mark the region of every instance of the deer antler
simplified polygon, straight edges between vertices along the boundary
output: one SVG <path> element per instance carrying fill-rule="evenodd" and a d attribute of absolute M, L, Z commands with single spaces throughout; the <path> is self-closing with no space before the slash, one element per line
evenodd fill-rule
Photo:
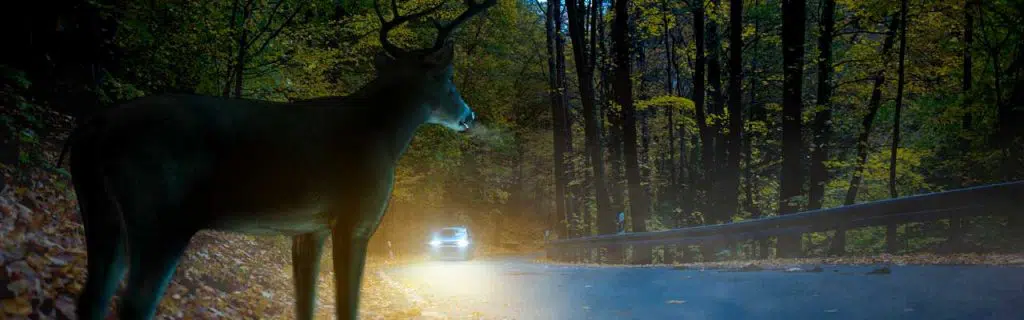
<path fill-rule="evenodd" d="M 497 0 L 483 0 L 479 3 L 475 0 L 465 0 L 465 4 L 469 8 L 445 26 L 438 21 L 433 21 L 434 25 L 438 30 L 434 46 L 429 50 L 434 51 L 440 50 L 447 42 L 451 32 L 457 27 L 462 24 L 470 18 L 486 10 L 497 3 Z"/>
<path fill-rule="evenodd" d="M 387 21 L 382 14 L 379 4 L 379 0 L 374 0 L 374 9 L 376 14 L 382 25 L 380 30 L 379 39 L 385 51 L 394 58 L 398 58 L 409 55 L 409 51 L 404 50 L 391 43 L 388 39 L 389 32 L 396 27 L 402 24 L 422 17 L 432 13 L 438 10 L 444 5 L 444 1 L 423 11 L 408 15 L 404 15 L 399 14 L 396 0 L 391 0 L 391 8 L 393 17 L 391 21 Z"/>
<path fill-rule="evenodd" d="M 421 18 L 425 16 L 433 13 L 440 9 L 445 3 L 444 1 L 423 11 L 407 15 L 403 15 L 399 14 L 396 0 L 391 0 L 392 20 L 389 21 L 385 19 L 379 4 L 379 0 L 374 0 L 374 9 L 376 14 L 382 25 L 380 30 L 379 39 L 384 50 L 391 56 L 396 58 L 408 56 L 411 52 L 400 48 L 392 43 L 388 39 L 388 35 L 391 30 L 404 23 Z M 453 30 L 473 16 L 482 12 L 497 3 L 497 0 L 483 0 L 479 3 L 474 0 L 465 0 L 466 4 L 469 8 L 452 21 L 444 25 L 435 20 L 434 25 L 438 30 L 437 37 L 433 46 L 427 50 L 433 52 L 439 50 L 444 46 Z"/>

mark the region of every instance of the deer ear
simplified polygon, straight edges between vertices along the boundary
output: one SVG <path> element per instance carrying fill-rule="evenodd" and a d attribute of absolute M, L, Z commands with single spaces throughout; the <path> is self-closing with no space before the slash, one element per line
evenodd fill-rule
<path fill-rule="evenodd" d="M 436 66 L 446 66 L 452 63 L 454 52 L 454 42 L 450 40 L 447 40 L 440 50 L 431 53 L 426 57 L 425 62 L 431 65 Z"/>

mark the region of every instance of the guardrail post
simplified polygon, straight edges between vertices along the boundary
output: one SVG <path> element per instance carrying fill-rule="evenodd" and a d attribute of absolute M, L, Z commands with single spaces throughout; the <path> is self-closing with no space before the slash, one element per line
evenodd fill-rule
<path fill-rule="evenodd" d="M 899 247 L 897 231 L 898 225 L 894 223 L 886 225 L 886 233 L 885 237 L 886 245 L 886 249 L 887 253 L 891 254 L 895 254 L 899 251 Z"/>
<path fill-rule="evenodd" d="M 662 263 L 667 264 L 672 264 L 675 262 L 676 258 L 675 250 L 676 246 L 674 245 L 669 245 L 667 244 L 662 246 L 662 253 L 663 251 L 662 259 Z"/>
<path fill-rule="evenodd" d="M 954 253 L 958 253 L 963 251 L 964 244 L 963 241 L 964 225 L 968 222 L 962 218 L 950 217 L 949 222 L 948 238 L 947 240 L 946 247 L 947 251 Z"/>
<path fill-rule="evenodd" d="M 829 251 L 829 254 L 835 256 L 842 256 L 846 254 L 845 247 L 846 249 L 846 233 L 847 229 L 845 227 L 841 226 L 834 230 L 834 234 L 831 240 Z"/>
<path fill-rule="evenodd" d="M 652 263 L 652 259 L 653 249 L 651 245 L 640 243 L 642 244 L 633 244 L 632 249 L 631 264 L 648 264 Z"/>
<path fill-rule="evenodd" d="M 621 263 L 624 261 L 625 251 L 623 248 L 625 246 L 616 243 L 603 246 L 604 252 L 604 260 L 608 263 Z M 599 251 L 599 255 L 598 259 L 601 260 Z M 600 246 L 598 250 L 600 251 Z"/>

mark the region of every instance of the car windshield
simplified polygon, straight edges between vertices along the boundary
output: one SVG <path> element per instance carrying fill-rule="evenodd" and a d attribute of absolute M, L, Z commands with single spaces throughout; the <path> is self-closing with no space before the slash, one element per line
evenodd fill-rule
<path fill-rule="evenodd" d="M 448 239 L 453 238 L 464 236 L 465 232 L 466 231 L 454 228 L 445 228 L 447 229 L 442 229 L 439 233 L 439 237 Z"/>
<path fill-rule="evenodd" d="M 441 237 L 447 238 L 451 238 L 456 236 L 457 232 L 456 230 L 452 229 L 446 229 L 441 231 Z"/>

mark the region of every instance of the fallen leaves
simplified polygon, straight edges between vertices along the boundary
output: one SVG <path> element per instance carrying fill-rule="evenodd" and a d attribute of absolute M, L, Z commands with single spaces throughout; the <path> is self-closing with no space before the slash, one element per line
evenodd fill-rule
<path fill-rule="evenodd" d="M 0 193 L 0 269 L 0 319 L 43 319 L 74 318 L 75 299 L 84 286 L 86 275 L 86 253 L 83 232 L 72 192 L 53 187 L 59 185 L 70 185 L 68 178 L 40 170 L 35 170 L 28 174 L 33 188 L 11 185 Z M 163 319 L 290 319 L 294 317 L 294 296 L 291 279 L 291 260 L 290 247 L 285 239 L 283 245 L 270 245 L 274 241 L 240 234 L 204 231 L 196 235 L 182 259 L 159 304 L 157 314 Z M 367 262 L 360 302 L 360 318 L 377 320 L 431 318 L 422 314 L 418 306 L 405 302 L 403 294 L 395 292 L 374 274 L 385 265 L 384 261 L 371 257 Z M 317 319 L 332 319 L 334 310 L 333 273 L 323 269 L 318 286 Z M 14 181 L 10 176 L 12 169 L 0 167 L 7 181 Z M 123 281 L 118 296 L 123 291 Z M 328 252 L 323 259 L 330 259 Z"/>
<path fill-rule="evenodd" d="M 44 318 L 56 318 L 55 312 L 68 317 L 74 309 L 67 307 L 84 284 L 85 270 L 85 250 L 68 250 L 68 248 L 84 248 L 84 243 L 80 237 L 81 229 L 75 209 L 75 202 L 63 196 L 63 191 L 45 187 L 62 178 L 46 173 L 41 170 L 36 170 L 26 174 L 35 188 L 12 185 L 0 192 L 0 239 L 5 239 L 0 245 L 0 318 L 10 317 L 23 318 L 32 315 Z M 6 181 L 12 181 L 9 169 L 2 170 Z"/>
<path fill-rule="evenodd" d="M 32 312 L 32 307 L 29 301 L 25 299 L 6 299 L 1 302 L 3 311 L 8 315 L 13 316 L 29 316 Z"/>

